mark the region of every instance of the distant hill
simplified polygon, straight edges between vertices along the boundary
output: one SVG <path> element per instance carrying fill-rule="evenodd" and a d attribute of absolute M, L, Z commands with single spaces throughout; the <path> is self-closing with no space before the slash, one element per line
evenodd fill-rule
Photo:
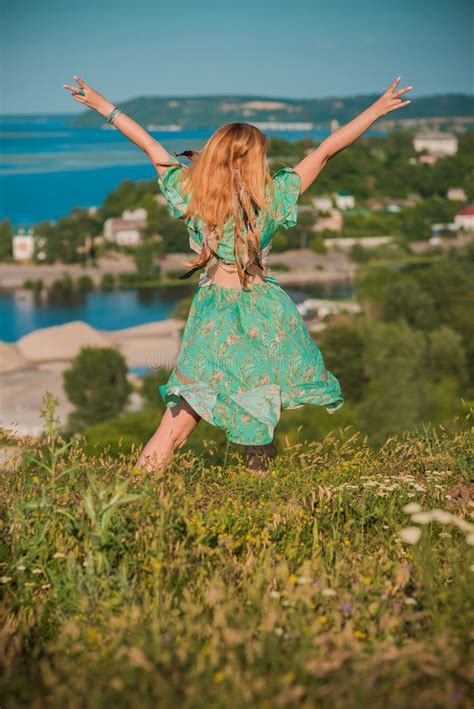
<path fill-rule="evenodd" d="M 120 102 L 120 108 L 142 125 L 165 126 L 169 129 L 214 129 L 224 123 L 238 120 L 261 123 L 289 123 L 312 124 L 313 129 L 327 129 L 331 120 L 336 119 L 341 124 L 350 120 L 376 100 L 380 94 L 373 94 L 342 98 L 334 97 L 316 99 L 293 99 L 235 95 L 186 97 L 180 96 L 161 97 L 145 96 Z M 474 96 L 465 94 L 448 94 L 420 97 L 413 93 L 413 103 L 401 111 L 388 114 L 393 118 L 403 115 L 403 119 L 459 118 L 474 118 Z M 96 128 L 105 123 L 104 117 L 88 109 L 70 120 L 70 126 Z"/>

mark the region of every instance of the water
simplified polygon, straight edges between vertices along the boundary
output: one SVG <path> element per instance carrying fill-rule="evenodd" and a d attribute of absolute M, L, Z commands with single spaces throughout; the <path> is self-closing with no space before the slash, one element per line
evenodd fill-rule
<path fill-rule="evenodd" d="M 69 115 L 48 116 L 0 116 L 0 219 L 8 217 L 15 228 L 33 226 L 43 220 L 54 220 L 61 216 L 67 216 L 74 207 L 99 206 L 107 195 L 123 180 L 152 180 L 157 178 L 156 171 L 145 154 L 117 130 L 73 128 L 68 126 Z M 175 133 L 154 132 L 153 136 L 170 151 L 199 148 L 212 132 L 200 130 Z M 326 132 L 268 132 L 293 141 L 304 136 L 320 140 L 327 136 Z"/>
<path fill-rule="evenodd" d="M 32 226 L 45 219 L 52 220 L 68 215 L 73 207 L 99 206 L 107 195 L 123 180 L 156 180 L 156 171 L 144 153 L 131 143 L 118 130 L 71 128 L 67 125 L 70 115 L 0 117 L 0 219 L 8 217 L 15 228 Z M 82 320 L 99 329 L 112 330 L 125 328 L 170 317 L 177 300 L 193 292 L 193 285 L 168 288 L 164 287 L 75 294 L 67 301 L 52 303 L 31 293 L 22 291 L 0 293 L 0 340 L 11 342 L 36 329 L 78 320 Z M 212 131 L 185 131 L 178 133 L 152 133 L 169 150 L 197 149 L 211 135 Z M 307 297 L 351 297 L 347 284 L 325 284 L 320 286 L 286 289 L 296 303 Z M 322 140 L 327 133 L 276 132 L 271 133 L 291 140 L 306 137 Z"/>
<path fill-rule="evenodd" d="M 96 328 L 108 331 L 127 328 L 172 317 L 175 305 L 182 298 L 191 296 L 194 292 L 195 286 L 181 286 L 127 289 L 111 291 L 94 291 L 87 293 L 77 293 L 59 302 L 49 302 L 46 298 L 24 290 L 0 291 L 0 340 L 12 342 L 37 329 L 62 324 L 76 320 L 81 320 Z M 284 288 L 296 304 L 309 297 L 340 298 L 351 297 L 351 285 L 346 283 L 328 283 L 299 288 Z"/>

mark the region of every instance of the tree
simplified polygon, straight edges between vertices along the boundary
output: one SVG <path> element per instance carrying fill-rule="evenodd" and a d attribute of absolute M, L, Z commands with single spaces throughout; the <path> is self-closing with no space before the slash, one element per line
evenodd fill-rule
<path fill-rule="evenodd" d="M 324 239 L 320 232 L 312 235 L 309 244 L 309 248 L 316 253 L 321 253 L 319 254 L 327 253 L 327 248 L 324 242 Z"/>
<path fill-rule="evenodd" d="M 364 349 L 364 374 L 368 381 L 364 393 L 364 398 L 358 408 L 358 421 L 361 428 L 369 434 L 371 442 L 375 445 L 381 445 L 388 436 L 400 433 L 405 430 L 412 430 L 420 423 L 424 400 L 423 395 L 423 376 L 425 356 L 425 338 L 423 334 L 409 327 L 405 321 L 394 323 L 383 323 L 371 321 L 366 323 L 363 329 Z"/>
<path fill-rule="evenodd" d="M 69 399 L 77 408 L 74 418 L 78 424 L 91 424 L 100 422 L 117 415 L 122 411 L 133 388 L 127 378 L 127 365 L 123 356 L 118 350 L 111 348 L 88 347 L 83 347 L 71 365 L 63 374 L 64 389 Z"/>
<path fill-rule="evenodd" d="M 148 240 L 136 248 L 134 252 L 134 259 L 137 273 L 145 278 L 153 277 L 157 277 L 156 264 L 156 257 L 160 251 L 160 244 L 157 242 L 152 240 Z"/>
<path fill-rule="evenodd" d="M 364 340 L 358 328 L 351 325 L 334 325 L 324 330 L 321 334 L 321 347 L 327 367 L 340 381 L 346 399 L 355 402 L 359 401 L 363 398 L 365 385 L 369 382 L 364 370 Z"/>
<path fill-rule="evenodd" d="M 307 248 L 310 239 L 314 233 L 314 229 L 315 217 L 313 211 L 304 211 L 299 214 L 297 224 L 292 229 L 292 233 L 289 238 L 290 243 L 299 240 L 299 248 Z"/>
<path fill-rule="evenodd" d="M 13 228 L 9 219 L 5 217 L 0 223 L 0 261 L 11 260 L 12 256 L 12 240 L 14 233 Z"/>

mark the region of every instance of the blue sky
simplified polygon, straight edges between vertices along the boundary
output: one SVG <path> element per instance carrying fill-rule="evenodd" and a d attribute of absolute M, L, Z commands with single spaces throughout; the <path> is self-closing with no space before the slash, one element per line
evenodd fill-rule
<path fill-rule="evenodd" d="M 402 85 L 413 85 L 412 97 L 449 92 L 473 93 L 472 38 L 472 5 L 466 0 L 223 0 L 219 2 L 165 0 L 0 0 L 0 113 L 47 113 L 84 111 L 61 85 L 72 82 L 75 72 L 115 103 L 141 95 L 187 95 L 232 93 L 282 97 L 323 97 L 383 92 L 395 76 L 402 75 Z"/>

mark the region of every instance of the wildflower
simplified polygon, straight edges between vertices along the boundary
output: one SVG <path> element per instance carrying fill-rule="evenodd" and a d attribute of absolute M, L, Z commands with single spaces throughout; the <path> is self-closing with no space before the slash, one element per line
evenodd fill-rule
<path fill-rule="evenodd" d="M 366 637 L 366 633 L 362 631 L 357 630 L 355 631 L 354 632 L 354 636 L 357 638 L 362 639 Z"/>
<path fill-rule="evenodd" d="M 406 597 L 404 601 L 406 605 L 416 605 L 416 601 L 414 598 L 408 597 L 407 599 Z"/>
<path fill-rule="evenodd" d="M 471 533 L 467 535 L 465 539 L 467 544 L 471 546 L 474 546 L 474 533 Z"/>
<path fill-rule="evenodd" d="M 471 524 L 467 522 L 463 519 L 455 516 L 453 515 L 451 520 L 461 531 L 466 532 L 469 534 L 474 533 L 474 525 Z"/>
<path fill-rule="evenodd" d="M 318 619 L 320 623 L 326 623 L 327 621 L 327 616 L 325 615 L 320 615 Z"/>
<path fill-rule="evenodd" d="M 330 588 L 326 588 L 322 590 L 322 595 L 329 596 L 334 596 L 336 595 L 336 591 Z"/>
<path fill-rule="evenodd" d="M 43 574 L 42 569 L 38 568 L 36 568 L 32 570 L 32 573 L 36 575 Z"/>
<path fill-rule="evenodd" d="M 0 582 L 3 584 L 6 584 L 10 582 L 12 579 L 12 578 L 7 576 L 3 576 L 0 578 Z"/>
<path fill-rule="evenodd" d="M 275 590 L 272 590 L 269 595 L 273 598 L 277 599 L 280 598 L 281 593 Z"/>
<path fill-rule="evenodd" d="M 420 524 L 426 524 L 432 521 L 433 517 L 431 512 L 418 512 L 420 513 L 416 513 L 411 516 L 413 522 Z"/>
<path fill-rule="evenodd" d="M 225 678 L 225 674 L 222 672 L 215 672 L 213 676 L 213 680 L 215 683 L 219 683 L 223 682 Z"/>
<path fill-rule="evenodd" d="M 421 536 L 421 529 L 417 527 L 407 527 L 401 530 L 400 535 L 401 539 L 407 543 L 412 544 L 417 544 Z"/>
<path fill-rule="evenodd" d="M 288 581 L 290 582 L 288 583 L 295 584 L 297 581 L 297 577 L 294 575 L 290 575 Z"/>
<path fill-rule="evenodd" d="M 422 508 L 419 504 L 415 502 L 412 502 L 407 504 L 403 507 L 403 511 L 408 514 L 414 514 L 420 512 L 421 512 Z"/>
<path fill-rule="evenodd" d="M 352 609 L 352 604 L 350 603 L 344 603 L 339 606 L 339 610 L 342 612 L 345 612 L 350 613 Z"/>
<path fill-rule="evenodd" d="M 310 577 L 304 576 L 300 576 L 298 577 L 297 578 L 297 583 L 301 585 L 308 584 L 312 582 L 312 578 Z"/>
<path fill-rule="evenodd" d="M 436 509 L 432 511 L 432 515 L 433 519 L 441 523 L 442 524 L 449 524 L 452 520 L 453 516 L 450 513 L 440 509 Z"/>

